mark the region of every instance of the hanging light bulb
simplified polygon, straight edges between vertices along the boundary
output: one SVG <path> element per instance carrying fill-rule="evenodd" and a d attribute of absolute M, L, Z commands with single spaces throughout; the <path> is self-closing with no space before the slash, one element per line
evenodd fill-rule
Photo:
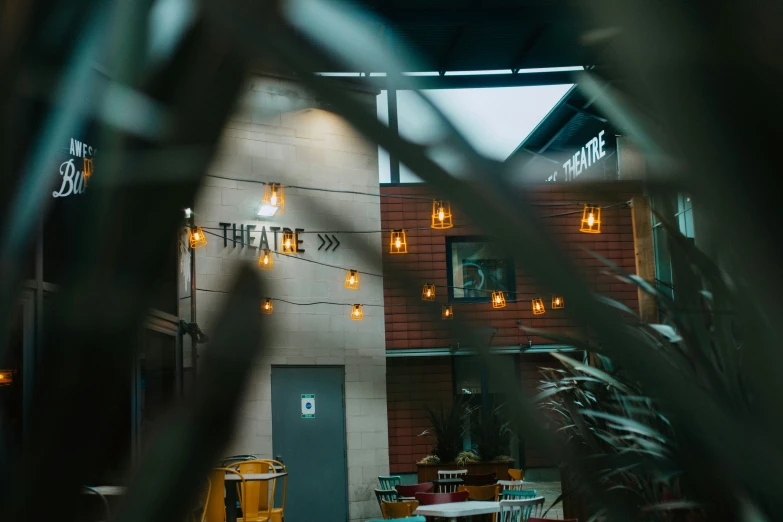
<path fill-rule="evenodd" d="M 279 183 L 268 183 L 264 189 L 264 194 L 261 207 L 258 213 L 259 216 L 268 217 L 284 214 L 285 210 L 285 206 L 284 187 Z"/>
<path fill-rule="evenodd" d="M 435 200 L 433 203 L 433 208 L 431 222 L 431 228 L 436 229 L 445 229 L 453 227 L 452 218 L 452 214 L 450 208 L 450 201 L 441 201 Z"/>
<path fill-rule="evenodd" d="M 361 304 L 354 304 L 351 309 L 351 313 L 350 315 L 352 320 L 362 320 L 363 318 L 363 309 Z"/>
<path fill-rule="evenodd" d="M 360 280 L 359 276 L 359 272 L 355 270 L 347 270 L 346 275 L 344 287 L 350 289 L 355 290 L 359 289 Z"/>
<path fill-rule="evenodd" d="M 454 315 L 452 306 L 450 305 L 446 305 L 448 306 L 442 306 L 442 320 L 453 320 Z"/>
<path fill-rule="evenodd" d="M 285 230 L 282 234 L 282 247 L 281 254 L 293 254 L 297 253 L 297 241 L 294 232 L 285 232 Z"/>
<path fill-rule="evenodd" d="M 390 253 L 393 254 L 407 254 L 407 243 L 406 234 L 405 230 L 399 229 L 391 232 Z"/>
<path fill-rule="evenodd" d="M 271 250 L 261 250 L 258 261 L 258 268 L 262 270 L 273 270 L 274 264 L 274 260 Z"/>
<path fill-rule="evenodd" d="M 556 295 L 552 297 L 552 309 L 560 309 L 564 308 L 564 298 Z"/>
<path fill-rule="evenodd" d="M 537 315 L 544 314 L 545 310 L 543 300 L 539 297 L 532 299 L 532 306 L 533 314 Z"/>
<path fill-rule="evenodd" d="M 493 291 L 491 298 L 493 308 L 502 308 L 506 306 L 506 301 L 504 293 L 501 291 Z"/>
<path fill-rule="evenodd" d="M 435 284 L 424 284 L 422 292 L 422 300 L 427 301 L 435 301 Z"/>
<path fill-rule="evenodd" d="M 272 314 L 273 310 L 273 306 L 272 299 L 270 298 L 265 298 L 262 307 L 262 312 L 265 314 Z"/>
<path fill-rule="evenodd" d="M 184 209 L 185 216 L 186 218 L 190 218 L 192 215 L 192 210 L 191 208 L 188 208 Z"/>
<path fill-rule="evenodd" d="M 600 217 L 601 211 L 601 206 L 593 206 L 585 205 L 583 211 L 583 216 L 581 220 L 580 232 L 589 233 L 600 233 L 601 221 Z"/>
<path fill-rule="evenodd" d="M 190 247 L 194 249 L 200 248 L 206 246 L 207 242 L 206 237 L 201 227 L 191 227 L 190 230 L 189 239 Z"/>

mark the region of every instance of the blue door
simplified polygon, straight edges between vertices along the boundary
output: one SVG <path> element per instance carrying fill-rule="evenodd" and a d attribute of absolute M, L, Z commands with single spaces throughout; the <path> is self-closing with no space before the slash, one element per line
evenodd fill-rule
<path fill-rule="evenodd" d="M 346 449 L 344 391 L 344 367 L 312 367 L 280 366 L 272 368 L 272 402 L 273 450 L 275 458 L 284 462 L 289 474 L 285 518 L 286 522 L 345 522 L 348 518 L 347 468 Z"/>

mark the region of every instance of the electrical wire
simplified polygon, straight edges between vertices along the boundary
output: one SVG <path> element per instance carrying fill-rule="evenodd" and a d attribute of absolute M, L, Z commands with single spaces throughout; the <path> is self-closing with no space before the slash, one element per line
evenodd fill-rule
<path fill-rule="evenodd" d="M 432 201 L 437 199 L 427 196 L 392 194 L 375 193 L 359 191 L 300 186 L 279 184 L 284 188 L 331 193 L 337 193 L 359 195 L 363 195 L 372 197 L 402 199 L 408 199 Z M 277 184 L 275 182 L 238 178 L 213 174 L 206 174 L 206 176 L 225 180 L 266 185 Z M 526 206 L 540 207 L 584 206 L 583 202 L 559 202 L 555 203 L 527 203 Z M 617 204 L 622 204 L 627 205 L 628 201 Z M 600 208 L 612 208 L 610 206 Z"/>
<path fill-rule="evenodd" d="M 271 252 L 284 256 L 289 259 L 294 259 L 332 268 L 338 269 L 342 271 L 355 270 L 353 269 L 316 261 L 283 253 L 270 249 Z M 470 287 L 464 287 L 452 285 L 435 285 L 436 289 L 441 288 L 454 289 L 466 291 L 475 291 L 491 293 L 498 290 L 486 289 L 478 289 Z M 521 294 L 536 297 L 547 294 L 537 293 L 525 293 L 513 291 L 515 292 L 504 292 L 504 294 L 508 294 L 516 296 Z M 356 270 L 359 274 L 369 276 L 383 278 L 383 275 L 360 270 Z M 489 299 L 477 298 L 483 300 L 477 301 L 467 301 L 459 304 L 487 303 Z M 261 249 L 256 245 L 250 245 L 238 240 L 236 242 L 243 246 L 256 249 Z M 522 302 L 528 301 L 531 299 L 507 299 L 505 303 Z M 205 233 L 218 237 L 223 237 L 217 234 L 206 230 Z M 320 302 L 315 304 L 340 304 L 338 303 Z M 214 290 L 196 289 L 203 291 L 212 291 Z M 293 305 L 298 303 L 289 303 Z M 228 241 L 235 241 L 226 239 Z"/>
<path fill-rule="evenodd" d="M 299 257 L 288 254 L 284 254 L 278 250 L 269 249 L 271 252 L 288 257 L 288 258 L 328 267 L 339 269 L 345 271 L 350 270 L 339 266 Z M 260 246 L 247 244 L 239 240 L 229 239 L 225 238 L 226 241 L 231 241 L 236 244 L 236 243 L 249 248 L 260 250 Z M 382 278 L 383 274 L 377 274 L 363 271 L 359 271 L 361 274 L 376 277 Z M 205 230 L 204 233 L 221 238 L 224 236 Z"/>
<path fill-rule="evenodd" d="M 403 229 L 397 228 L 392 228 L 372 230 L 328 230 L 300 231 L 296 233 L 300 235 L 305 234 L 366 234 L 392 232 L 402 230 L 406 231 L 417 230 L 433 230 L 432 227 L 408 227 Z M 576 211 L 540 216 L 541 219 L 549 218 L 569 216 L 583 213 L 581 209 Z M 622 202 L 600 207 L 602 209 L 611 209 L 628 206 L 629 202 Z M 228 227 L 200 227 L 204 230 L 216 230 L 225 231 Z M 455 225 L 450 228 L 467 228 L 472 227 L 469 225 Z M 252 247 L 254 245 L 245 245 Z"/>

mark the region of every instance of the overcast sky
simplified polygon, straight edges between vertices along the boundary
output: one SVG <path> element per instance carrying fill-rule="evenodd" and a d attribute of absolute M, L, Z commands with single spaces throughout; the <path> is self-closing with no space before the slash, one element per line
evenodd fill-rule
<path fill-rule="evenodd" d="M 423 91 L 433 102 L 455 125 L 478 151 L 494 159 L 504 160 L 535 127 L 570 88 L 569 85 L 499 88 L 436 90 Z M 412 91 L 398 91 L 398 117 L 400 134 L 407 138 L 424 143 L 437 138 L 438 128 L 427 108 Z M 388 153 L 379 149 L 379 169 L 380 183 L 390 182 Z M 378 97 L 378 116 L 382 121 L 387 122 L 387 95 L 385 90 Z M 402 164 L 400 174 L 401 182 L 420 181 Z"/>

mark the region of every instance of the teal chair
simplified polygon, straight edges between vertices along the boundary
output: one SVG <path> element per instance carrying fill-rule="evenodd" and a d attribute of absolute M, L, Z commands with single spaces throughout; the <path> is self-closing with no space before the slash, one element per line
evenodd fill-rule
<path fill-rule="evenodd" d="M 421 516 L 414 516 L 412 517 L 408 517 L 396 520 L 406 520 L 410 522 L 426 522 L 426 521 L 425 517 Z M 385 520 L 381 519 L 374 519 L 370 520 L 365 521 L 367 522 L 385 522 Z"/>
<path fill-rule="evenodd" d="M 499 500 L 518 500 L 534 498 L 537 496 L 536 490 L 515 490 L 503 489 L 499 497 Z"/>
<path fill-rule="evenodd" d="M 380 489 L 387 490 L 395 489 L 395 486 L 401 484 L 401 476 L 377 476 L 380 484 Z"/>

